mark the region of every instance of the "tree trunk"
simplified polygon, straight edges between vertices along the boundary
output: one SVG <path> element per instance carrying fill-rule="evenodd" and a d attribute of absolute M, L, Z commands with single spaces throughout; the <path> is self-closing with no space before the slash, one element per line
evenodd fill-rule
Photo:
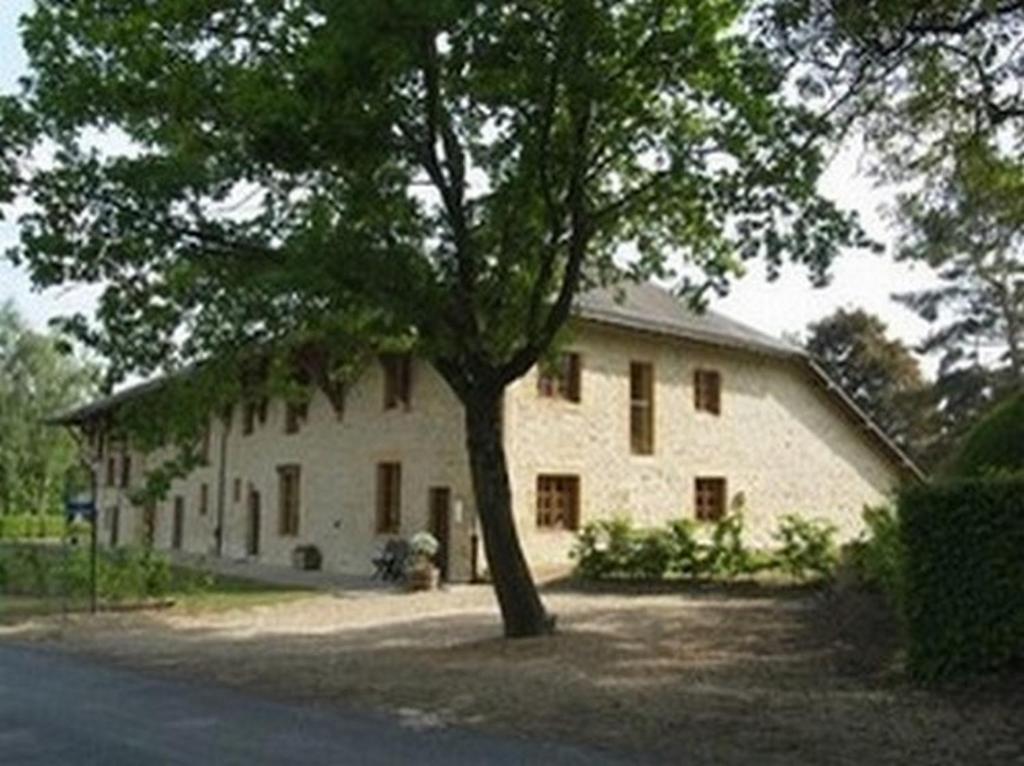
<path fill-rule="evenodd" d="M 477 510 L 482 531 L 487 562 L 502 614 L 506 637 L 513 638 L 537 636 L 552 633 L 555 619 L 547 614 L 539 596 L 520 544 L 512 511 L 510 484 L 502 434 L 500 407 L 502 401 L 500 393 L 496 396 L 478 395 L 465 401 L 466 438 Z"/>

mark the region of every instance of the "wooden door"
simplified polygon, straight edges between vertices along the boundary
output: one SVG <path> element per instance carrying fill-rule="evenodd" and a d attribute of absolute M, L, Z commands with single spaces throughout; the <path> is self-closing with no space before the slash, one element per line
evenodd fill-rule
<path fill-rule="evenodd" d="M 249 496 L 248 519 L 247 542 L 247 554 L 254 557 L 259 555 L 260 545 L 261 513 L 260 493 L 254 490 L 250 490 Z"/>
<path fill-rule="evenodd" d="M 440 544 L 435 560 L 440 572 L 441 578 L 447 581 L 449 573 L 450 523 L 451 495 L 450 487 L 434 487 L 429 490 L 429 508 L 430 530 Z"/>
<path fill-rule="evenodd" d="M 176 497 L 174 501 L 173 523 L 172 530 L 172 548 L 176 550 L 180 550 L 183 544 L 184 522 L 185 509 L 184 506 L 184 498 L 180 497 Z"/>

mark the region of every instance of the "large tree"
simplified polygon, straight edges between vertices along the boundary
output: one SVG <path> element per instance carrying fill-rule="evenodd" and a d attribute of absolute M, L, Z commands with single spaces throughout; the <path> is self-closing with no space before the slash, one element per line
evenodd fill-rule
<path fill-rule="evenodd" d="M 436 368 L 463 405 L 471 476 L 490 569 L 508 636 L 534 635 L 551 629 L 516 536 L 500 422 L 502 392 L 544 355 L 570 316 L 575 295 L 587 286 L 660 272 L 671 255 L 680 255 L 707 277 L 696 282 L 724 288 L 743 260 L 764 256 L 774 270 L 791 258 L 822 278 L 838 243 L 857 238 L 855 224 L 816 193 L 823 122 L 787 99 L 787 71 L 747 20 L 754 0 L 536 0 L 481 3 L 468 0 L 147 0 L 39 0 L 22 25 L 31 68 L 22 96 L 4 105 L 7 155 L 19 154 L 14 183 L 35 205 L 21 220 L 20 262 L 44 285 L 74 280 L 106 283 L 95 326 L 80 317 L 68 324 L 110 358 L 115 372 L 144 372 L 197 360 L 232 358 L 238 348 L 286 346 L 290 339 L 358 339 L 364 327 L 409 344 Z M 23 158 L 40 145 L 52 152 L 53 162 L 33 168 Z M 640 254 L 624 272 L 613 256 L 628 243 Z"/>
<path fill-rule="evenodd" d="M 95 376 L 92 368 L 61 352 L 54 337 L 35 332 L 28 328 L 11 303 L 0 304 L 0 514 L 21 513 L 46 513 L 59 511 L 68 471 L 78 460 L 74 443 L 66 432 L 47 425 L 46 420 L 83 401 L 94 389 Z"/>
<path fill-rule="evenodd" d="M 840 309 L 809 326 L 806 348 L 851 398 L 901 446 L 916 451 L 926 437 L 928 419 L 925 404 L 926 387 L 916 357 L 900 340 L 889 337 L 887 326 L 880 318 L 861 309 Z"/>
<path fill-rule="evenodd" d="M 837 122 L 864 138 L 878 179 L 900 190 L 893 220 L 900 238 L 896 256 L 935 268 L 943 283 L 936 288 L 896 297 L 935 326 L 920 350 L 941 354 L 939 376 L 932 393 L 940 425 L 931 451 L 941 455 L 982 410 L 1009 388 L 1022 386 L 1024 314 L 1024 202 L 1024 156 L 1024 93 L 1019 86 L 1024 64 L 1024 3 L 1020 0 L 781 0 L 768 15 L 804 87 Z"/>

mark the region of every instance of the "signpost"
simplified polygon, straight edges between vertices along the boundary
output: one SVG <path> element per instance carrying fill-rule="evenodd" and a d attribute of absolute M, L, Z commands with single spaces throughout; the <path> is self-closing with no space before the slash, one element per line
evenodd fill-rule
<path fill-rule="evenodd" d="M 90 497 L 77 496 L 68 498 L 65 503 L 65 512 L 69 524 L 76 516 L 87 520 L 90 524 L 90 613 L 96 613 L 97 609 L 97 511 L 95 499 L 95 488 L 92 488 Z"/>

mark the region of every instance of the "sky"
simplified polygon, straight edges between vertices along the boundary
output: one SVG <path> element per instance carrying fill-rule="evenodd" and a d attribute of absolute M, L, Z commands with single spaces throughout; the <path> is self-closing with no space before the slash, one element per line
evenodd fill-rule
<path fill-rule="evenodd" d="M 916 289 L 934 284 L 936 277 L 925 267 L 896 263 L 889 254 L 877 255 L 859 251 L 847 251 L 835 262 L 831 284 L 824 288 L 812 288 L 805 271 L 796 267 L 786 268 L 776 282 L 766 281 L 763 268 L 753 264 L 748 274 L 736 282 L 727 298 L 714 300 L 711 307 L 773 335 L 801 332 L 811 323 L 842 307 L 861 307 L 883 318 L 893 335 L 913 346 L 927 333 L 928 325 L 891 299 L 891 293 Z M 861 170 L 861 156 L 858 147 L 847 147 L 835 157 L 821 183 L 821 190 L 845 208 L 858 211 L 868 234 L 880 242 L 893 243 L 893 232 L 879 212 L 891 200 L 884 190 L 876 188 Z M 11 298 L 31 325 L 42 330 L 52 317 L 80 312 L 91 313 L 100 290 L 93 286 L 71 286 L 40 292 L 33 289 L 27 275 L 0 256 L 0 303 Z M 17 31 L 17 18 L 30 8 L 32 0 L 0 0 L 0 92 L 12 92 L 27 66 Z M 10 219 L 0 222 L 0 254 L 17 242 L 16 228 Z M 925 371 L 934 372 L 935 360 L 925 360 Z"/>

